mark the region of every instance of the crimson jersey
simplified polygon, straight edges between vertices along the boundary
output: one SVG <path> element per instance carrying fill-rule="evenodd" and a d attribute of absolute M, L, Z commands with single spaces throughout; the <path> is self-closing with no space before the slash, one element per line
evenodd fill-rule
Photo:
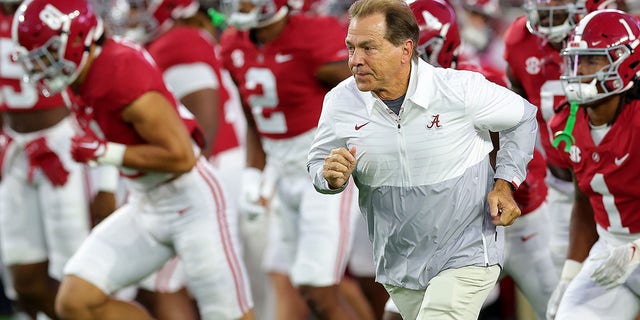
<path fill-rule="evenodd" d="M 161 35 L 148 45 L 147 49 L 154 59 L 161 70 L 165 72 L 172 67 L 186 64 L 203 63 L 209 66 L 214 71 L 218 86 L 218 95 L 219 99 L 218 108 L 219 118 L 218 128 L 214 142 L 213 155 L 229 149 L 234 148 L 239 146 L 239 141 L 232 124 L 226 121 L 225 110 L 224 106 L 229 102 L 230 98 L 229 90 L 225 85 L 229 85 L 223 81 L 221 74 L 221 64 L 215 54 L 215 40 L 211 35 L 200 29 L 187 26 L 176 26 Z"/>
<path fill-rule="evenodd" d="M 37 90 L 34 85 L 23 82 L 22 79 L 24 72 L 21 66 L 18 62 L 14 62 L 11 56 L 15 50 L 15 46 L 11 38 L 11 31 L 12 15 L 7 16 L 0 9 L 0 112 L 5 111 L 15 112 L 56 108 L 62 106 L 67 105 L 60 94 L 54 96 L 49 98 L 43 97 Z"/>
<path fill-rule="evenodd" d="M 548 188 L 545 182 L 546 174 L 546 163 L 542 154 L 536 149 L 534 149 L 533 159 L 529 163 L 527 167 L 527 175 L 525 179 L 514 194 L 514 198 L 521 210 L 522 215 L 528 214 L 538 208 L 546 199 Z M 462 70 L 466 70 L 478 72 L 484 75 L 488 80 L 504 87 L 508 87 L 505 75 L 495 70 L 483 68 L 474 64 L 462 62 L 458 64 L 457 69 Z"/>
<path fill-rule="evenodd" d="M 588 196 L 593 209 L 596 223 L 602 227 L 612 232 L 623 233 L 635 233 L 640 232 L 640 188 L 636 187 L 637 181 L 640 173 L 640 109 L 640 100 L 635 100 L 625 105 L 615 121 L 598 146 L 594 144 L 591 134 L 588 117 L 583 107 L 577 111 L 575 126 L 572 133 L 575 138 L 575 142 L 569 153 L 563 152 L 553 153 L 549 160 L 554 163 L 560 165 L 564 164 L 572 167 L 578 182 L 579 189 Z M 550 120 L 551 130 L 559 131 L 564 129 L 569 113 L 570 107 L 565 107 Z"/>
<path fill-rule="evenodd" d="M 510 25 L 505 34 L 505 46 L 504 57 L 510 67 L 512 74 L 522 85 L 526 93 L 528 101 L 538 107 L 537 117 L 540 134 L 540 140 L 545 153 L 552 152 L 551 139 L 547 123 L 553 114 L 553 110 L 564 98 L 564 93 L 560 81 L 563 65 L 563 61 L 559 53 L 539 37 L 529 32 L 526 26 L 527 19 L 523 16 L 518 18 Z"/>
<path fill-rule="evenodd" d="M 348 59 L 348 52 L 345 45 L 346 30 L 335 18 L 303 15 L 293 15 L 288 17 L 288 24 L 278 38 L 272 42 L 258 47 L 250 39 L 250 32 L 230 29 L 224 34 L 221 42 L 222 48 L 223 65 L 229 71 L 236 82 L 244 103 L 251 108 L 258 132 L 261 136 L 273 139 L 291 138 L 316 127 L 319 119 L 325 94 L 329 89 L 317 80 L 315 76 L 321 65 Z"/>
<path fill-rule="evenodd" d="M 107 39 L 98 55 L 93 62 L 84 82 L 80 86 L 78 92 L 81 99 L 80 112 L 91 115 L 92 119 L 96 121 L 105 138 L 110 141 L 128 145 L 143 144 L 145 142 L 130 124 L 122 119 L 121 114 L 122 110 L 146 92 L 153 91 L 161 93 L 175 107 L 193 138 L 201 146 L 203 141 L 202 133 L 195 119 L 182 105 L 178 103 L 166 87 L 160 71 L 146 51 L 133 42 L 125 41 L 119 42 L 112 39 Z M 83 118 L 84 114 L 78 117 Z"/>

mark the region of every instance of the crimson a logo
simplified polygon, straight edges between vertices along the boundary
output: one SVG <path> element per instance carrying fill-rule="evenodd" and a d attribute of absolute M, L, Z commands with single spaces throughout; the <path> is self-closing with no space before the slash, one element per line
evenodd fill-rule
<path fill-rule="evenodd" d="M 432 119 L 431 122 L 426 125 L 426 128 L 431 129 L 435 127 L 435 128 L 439 128 L 443 127 L 440 124 L 439 118 L 439 114 L 434 114 L 436 115 L 432 115 Z"/>

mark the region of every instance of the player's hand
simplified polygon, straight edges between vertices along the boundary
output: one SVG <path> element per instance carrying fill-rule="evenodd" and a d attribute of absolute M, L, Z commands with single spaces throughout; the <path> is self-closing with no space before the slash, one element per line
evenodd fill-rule
<path fill-rule="evenodd" d="M 493 189 L 488 195 L 489 208 L 493 223 L 498 226 L 507 226 L 513 224 L 517 218 L 521 215 L 521 211 L 514 199 L 512 190 L 509 182 L 501 179 L 497 179 Z"/>
<path fill-rule="evenodd" d="M 634 242 L 640 242 L 640 240 L 634 241 L 614 248 L 608 252 L 596 255 L 592 258 L 595 262 L 600 261 L 600 265 L 596 268 L 591 277 L 597 284 L 605 287 L 610 288 L 623 284 L 640 263 L 640 247 Z"/>
<path fill-rule="evenodd" d="M 71 154 L 73 159 L 78 162 L 84 163 L 88 163 L 94 161 L 105 154 L 106 150 L 106 141 L 97 137 L 93 134 L 89 132 L 82 133 L 84 134 L 74 136 L 72 139 L 71 150 Z"/>
<path fill-rule="evenodd" d="M 323 170 L 323 176 L 327 181 L 330 188 L 335 189 L 339 189 L 348 181 L 351 174 L 356 166 L 356 148 L 351 146 L 350 150 L 343 148 L 332 149 L 330 153 L 325 159 Z"/>
<path fill-rule="evenodd" d="M 45 137 L 39 137 L 26 144 L 24 150 L 29 163 L 28 176 L 28 181 L 33 181 L 33 176 L 36 168 L 40 168 L 40 169 L 54 186 L 62 186 L 66 184 L 69 173 L 64 166 L 56 153 L 51 150 L 48 146 Z"/>
<path fill-rule="evenodd" d="M 243 214 L 250 220 L 255 219 L 262 215 L 266 214 L 269 203 L 269 200 L 273 195 L 275 187 L 275 177 L 272 172 L 266 169 L 264 172 L 256 168 L 249 167 L 244 169 L 242 176 L 242 185 L 239 203 L 239 211 Z"/>
<path fill-rule="evenodd" d="M 552 294 L 548 302 L 546 314 L 546 319 L 551 320 L 555 319 L 559 306 L 563 296 L 571 281 L 578 273 L 582 267 L 582 263 L 572 260 L 566 260 L 562 271 L 561 278 L 558 284 Z"/>

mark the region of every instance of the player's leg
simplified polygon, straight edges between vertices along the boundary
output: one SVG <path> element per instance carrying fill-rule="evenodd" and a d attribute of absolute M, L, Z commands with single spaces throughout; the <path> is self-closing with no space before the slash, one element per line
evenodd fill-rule
<path fill-rule="evenodd" d="M 548 191 L 547 200 L 551 231 L 551 235 L 549 245 L 554 263 L 556 273 L 559 278 L 563 266 L 566 259 L 569 241 L 569 225 L 573 203 L 573 183 L 559 180 L 548 173 L 547 178 Z"/>
<path fill-rule="evenodd" d="M 578 274 L 571 282 L 564 294 L 556 315 L 556 320 L 564 320 L 573 319 L 577 320 L 590 319 L 601 319 L 634 320 L 640 311 L 640 302 L 637 295 L 631 289 L 635 289 L 640 293 L 640 269 L 637 268 L 625 284 L 609 289 L 598 285 L 590 279 L 595 269 L 600 265 L 601 261 L 593 261 L 590 257 L 600 254 L 606 254 L 606 251 L 610 250 L 616 245 L 621 245 L 622 243 L 613 244 L 609 246 L 603 241 L 601 237 L 592 248 L 588 259 L 584 262 L 582 268 Z"/>
<path fill-rule="evenodd" d="M 309 317 L 310 311 L 296 287 L 295 288 L 291 282 L 289 275 L 295 256 L 298 238 L 298 232 L 297 232 L 299 217 L 297 213 L 296 202 L 286 196 L 297 194 L 298 191 L 291 189 L 290 193 L 284 194 L 285 198 L 281 199 L 281 196 L 276 195 L 270 204 L 270 214 L 267 246 L 264 254 L 263 267 L 268 273 L 271 286 L 273 288 L 274 304 L 274 313 L 275 319 L 305 319 Z"/>
<path fill-rule="evenodd" d="M 371 241 L 369 240 L 367 226 L 364 219 L 360 216 L 356 220 L 353 243 L 349 261 L 348 269 L 350 273 L 358 283 L 360 289 L 366 298 L 373 313 L 375 319 L 381 319 L 383 315 L 385 303 L 389 300 L 389 296 L 387 292 L 381 284 L 375 282 L 375 264 L 373 256 L 373 247 Z"/>
<path fill-rule="evenodd" d="M 363 292 L 357 280 L 350 275 L 345 274 L 339 284 L 339 291 L 344 296 L 347 303 L 355 312 L 357 316 L 357 319 L 368 320 L 373 320 L 377 319 L 369 302 Z"/>
<path fill-rule="evenodd" d="M 175 254 L 172 248 L 165 244 L 168 226 L 161 215 L 144 210 L 152 210 L 155 200 L 148 199 L 144 196 L 131 197 L 130 202 L 119 209 L 99 224 L 65 266 L 65 275 L 56 300 L 56 312 L 65 319 L 150 319 L 149 314 L 137 304 L 120 300 L 109 295 L 120 289 L 137 282 L 159 268 Z"/>
<path fill-rule="evenodd" d="M 199 318 L 196 302 L 192 297 L 187 288 L 187 277 L 184 265 L 177 256 L 164 263 L 162 268 L 143 280 L 139 285 L 136 300 L 142 304 L 153 315 L 154 319 L 161 320 L 195 320 Z"/>
<path fill-rule="evenodd" d="M 320 319 L 354 319 L 356 315 L 355 311 L 348 303 L 338 286 L 344 274 L 352 241 L 354 227 L 356 219 L 362 219 L 352 208 L 355 195 L 353 182 L 339 195 L 324 195 L 316 192 L 305 176 L 294 177 L 290 176 L 278 183 L 279 192 L 284 187 L 302 190 L 299 208 L 300 218 L 298 240 L 295 259 L 291 271 L 291 282 L 298 287 L 300 292 L 310 308 Z"/>
<path fill-rule="evenodd" d="M 546 203 L 543 203 L 539 208 L 521 217 L 511 226 L 505 229 L 505 261 L 502 273 L 511 276 L 520 290 L 528 300 L 539 319 L 544 319 L 549 298 L 557 285 L 558 280 L 549 246 L 550 231 L 548 227 L 549 220 Z"/>
<path fill-rule="evenodd" d="M 262 264 L 266 252 L 269 244 L 269 225 L 271 218 L 271 213 L 255 217 L 240 213 L 239 218 L 240 235 L 242 247 L 242 255 L 247 271 L 251 285 L 251 290 L 254 302 L 254 309 L 260 320 L 269 320 L 282 319 L 274 317 L 275 307 L 275 299 L 268 275 Z M 239 199 L 242 186 L 242 179 L 238 179 L 245 168 L 245 158 L 244 145 L 217 153 L 210 161 L 218 171 L 220 177 L 231 202 L 237 207 L 237 199 Z M 241 116 L 243 110 L 233 110 L 234 114 L 239 111 Z M 244 121 L 244 115 L 235 120 Z M 239 122 L 238 126 L 243 128 L 244 122 Z M 225 112 L 230 110 L 225 108 Z"/>
<path fill-rule="evenodd" d="M 174 247 L 185 267 L 189 289 L 197 301 L 202 319 L 254 319 L 253 304 L 250 290 L 250 286 L 245 267 L 239 252 L 238 224 L 237 213 L 229 206 L 228 199 L 218 177 L 207 162 L 200 160 L 196 166 L 197 171 L 195 175 L 179 179 L 176 183 L 182 186 L 175 191 L 187 209 L 180 215 L 176 214 L 168 223 L 173 226 L 172 239 Z"/>
<path fill-rule="evenodd" d="M 48 252 L 45 234 L 45 228 L 41 213 L 41 207 L 38 190 L 40 183 L 45 184 L 45 177 L 37 171 L 31 181 L 27 181 L 28 161 L 18 142 L 13 142 L 11 152 L 7 152 L 4 162 L 3 178 L 0 184 L 0 224 L 3 228 L 0 232 L 3 260 L 10 274 L 11 280 L 16 292 L 17 303 L 26 313 L 34 314 L 39 310 L 54 318 L 53 305 L 55 294 L 56 286 L 50 286 L 50 280 L 48 274 Z M 14 138 L 20 140 L 17 134 Z M 23 141 L 29 138 L 23 136 Z"/>

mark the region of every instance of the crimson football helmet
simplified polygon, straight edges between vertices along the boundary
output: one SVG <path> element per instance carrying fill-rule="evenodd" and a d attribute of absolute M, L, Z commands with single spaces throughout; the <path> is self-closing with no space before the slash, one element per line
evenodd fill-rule
<path fill-rule="evenodd" d="M 228 17 L 228 23 L 240 30 L 246 30 L 263 27 L 281 19 L 289 12 L 288 0 L 221 0 L 221 11 Z M 251 7 L 249 13 L 242 10 L 243 5 Z"/>
<path fill-rule="evenodd" d="M 196 14 L 199 8 L 199 2 L 194 0 L 96 0 L 99 15 L 102 16 L 110 32 L 117 35 L 125 37 L 143 44 L 152 40 L 159 34 L 165 31 L 171 27 L 175 19 L 188 18 Z"/>
<path fill-rule="evenodd" d="M 75 80 L 85 65 L 91 45 L 101 37 L 103 33 L 102 20 L 94 14 L 93 7 L 85 0 L 27 0 L 21 4 L 14 16 L 12 27 L 12 37 L 18 48 L 13 58 L 21 63 L 24 67 L 26 80 L 35 84 L 41 90 L 43 95 L 50 96 L 61 91 Z"/>
<path fill-rule="evenodd" d="M 418 50 L 424 60 L 433 65 L 446 68 L 455 67 L 455 63 L 457 58 L 458 49 L 461 43 L 460 34 L 456 18 L 456 14 L 452 6 L 444 0 L 416 0 L 409 1 L 409 5 L 417 21 L 420 30 L 418 44 Z"/>
<path fill-rule="evenodd" d="M 586 12 L 589 13 L 595 11 L 595 10 L 610 9 L 626 10 L 626 4 L 624 0 L 585 0 L 585 6 Z"/>
<path fill-rule="evenodd" d="M 612 9 L 596 10 L 584 17 L 576 28 L 565 48 L 561 52 L 565 62 L 565 71 L 560 79 L 568 100 L 583 103 L 595 101 L 616 94 L 623 92 L 633 87 L 640 72 L 640 22 L 630 15 L 621 11 Z M 604 57 L 608 63 L 605 67 L 592 74 L 584 74 L 579 67 L 582 63 L 591 64 L 594 58 L 601 58 Z"/>
<path fill-rule="evenodd" d="M 553 43 L 559 43 L 567 37 L 585 12 L 583 0 L 525 0 L 524 4 L 527 20 L 527 27 L 530 32 Z"/>

